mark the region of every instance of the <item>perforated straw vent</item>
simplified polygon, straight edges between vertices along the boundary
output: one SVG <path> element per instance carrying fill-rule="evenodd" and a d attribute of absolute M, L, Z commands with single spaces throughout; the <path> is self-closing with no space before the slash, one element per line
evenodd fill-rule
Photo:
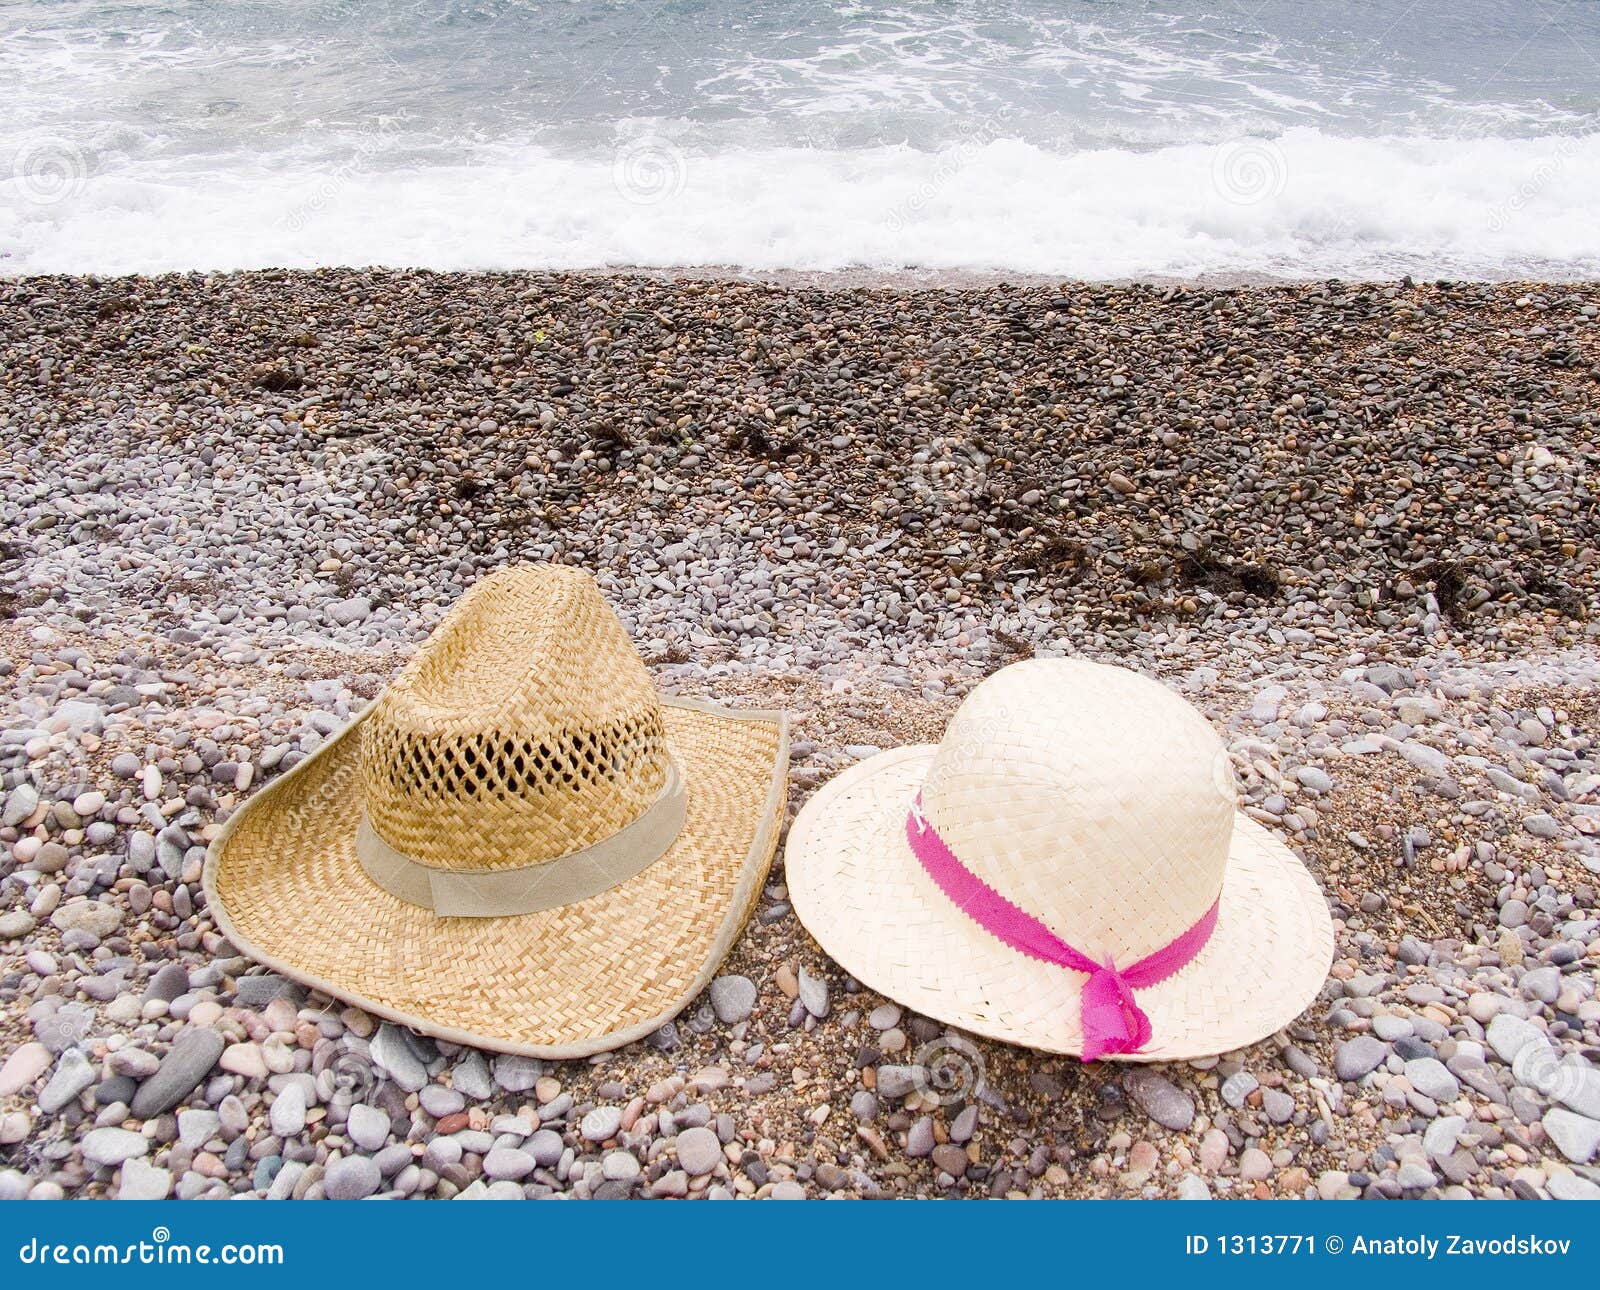
<path fill-rule="evenodd" d="M 591 846 L 630 825 L 659 797 L 667 782 L 669 762 L 659 702 L 630 640 L 591 580 L 574 570 L 516 568 L 491 576 L 466 595 L 377 705 L 362 733 L 362 764 L 370 822 L 387 844 L 425 864 L 452 869 L 517 867 L 548 860 Z"/>
<path fill-rule="evenodd" d="M 624 722 L 612 722 L 597 730 L 577 732 L 557 741 L 535 741 L 519 733 L 488 732 L 432 740 L 399 736 L 393 730 L 382 732 L 389 744 L 373 752 L 392 761 L 391 776 L 399 793 L 421 796 L 435 793 L 444 803 L 458 799 L 516 801 L 578 794 L 641 775 L 658 790 L 664 777 L 664 736 L 657 713 Z"/>

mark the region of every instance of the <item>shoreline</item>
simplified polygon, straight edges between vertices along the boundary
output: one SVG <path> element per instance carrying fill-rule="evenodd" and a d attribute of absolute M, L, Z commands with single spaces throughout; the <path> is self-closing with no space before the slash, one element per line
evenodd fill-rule
<path fill-rule="evenodd" d="M 979 291 L 1002 286 L 1030 288 L 1059 287 L 1122 288 L 1138 286 L 1206 291 L 1281 287 L 1299 288 L 1330 281 L 1367 286 L 1393 285 L 1406 276 L 1387 278 L 1305 278 L 1246 272 L 1215 272 L 1196 275 L 1150 275 L 1142 277 L 1076 278 L 1022 271 L 932 269 L 912 267 L 891 269 L 860 267 L 831 270 L 747 270 L 735 265 L 659 267 L 637 266 L 569 270 L 583 276 L 634 276 L 664 281 L 741 281 L 783 287 L 833 291 L 846 289 Z M 1504 277 L 1458 280 L 1497 285 L 1517 284 L 1578 287 L 1593 285 L 1598 279 L 1576 277 L 1569 279 L 1530 279 L 1509 275 Z M 548 272 L 541 270 L 511 270 L 515 272 Z"/>
<path fill-rule="evenodd" d="M 1470 286 L 1582 289 L 1600 286 L 1600 279 L 1582 276 L 1533 278 L 1514 274 L 1493 277 L 1437 278 L 1408 274 L 1390 277 L 1298 277 L 1252 272 L 1217 272 L 1187 275 L 1098 278 L 1067 277 L 1030 271 L 854 267 L 829 270 L 755 270 L 733 265 L 628 265 L 569 268 L 434 269 L 427 266 L 382 265 L 170 270 L 152 274 L 36 273 L 7 274 L 0 256 L 0 282 L 21 285 L 42 281 L 124 282 L 296 275 L 312 277 L 325 274 L 421 275 L 462 278 L 576 278 L 638 280 L 660 282 L 729 282 L 828 292 L 858 289 L 890 291 L 982 291 L 998 287 L 1034 288 L 1075 287 L 1107 289 L 1137 287 L 1207 291 L 1251 289 L 1300 289 L 1332 282 L 1354 287 L 1395 286 L 1407 279 L 1425 285 L 1441 282 Z"/>

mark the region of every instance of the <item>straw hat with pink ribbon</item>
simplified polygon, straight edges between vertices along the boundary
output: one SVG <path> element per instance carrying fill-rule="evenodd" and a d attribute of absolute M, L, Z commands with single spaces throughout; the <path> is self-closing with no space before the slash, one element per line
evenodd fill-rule
<path fill-rule="evenodd" d="M 787 880 L 796 912 L 823 948 L 854 977 L 906 1006 L 969 1031 L 1047 1051 L 1130 1061 L 1185 1059 L 1236 1050 L 1285 1027 L 1312 1002 L 1326 980 L 1333 948 L 1331 917 L 1317 882 L 1283 842 L 1238 809 L 1231 768 L 1222 740 L 1202 715 L 1174 691 L 1126 669 L 1073 660 L 1039 659 L 1008 666 L 978 686 L 955 714 L 941 743 L 886 751 L 851 768 L 818 791 L 799 814 L 787 843 Z"/>

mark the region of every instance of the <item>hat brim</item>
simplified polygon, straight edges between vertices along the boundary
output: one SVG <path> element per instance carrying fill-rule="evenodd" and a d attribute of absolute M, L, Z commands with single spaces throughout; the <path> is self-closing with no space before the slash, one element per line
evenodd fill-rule
<path fill-rule="evenodd" d="M 237 948 L 286 976 L 431 1036 L 498 1051 L 556 1059 L 589 1056 L 642 1038 L 672 1018 L 707 985 L 751 913 L 772 860 L 787 792 L 788 732 L 784 713 L 730 710 L 676 698 L 661 706 L 669 748 L 688 789 L 687 820 L 672 847 L 636 877 L 581 902 L 536 913 L 503 917 L 444 917 L 396 898 L 369 878 L 358 860 L 354 842 L 362 807 L 358 720 L 239 808 L 209 848 L 202 878 L 209 911 Z"/>
<path fill-rule="evenodd" d="M 904 837 L 906 813 L 935 756 L 934 744 L 886 751 L 852 767 L 821 788 L 804 806 L 790 830 L 785 862 L 788 890 L 797 915 L 826 952 L 848 972 L 869 987 L 925 1015 L 973 1033 L 1048 1052 L 1081 1053 L 1080 994 L 1086 975 L 1023 955 L 988 932 L 953 905 L 922 868 Z M 1201 953 L 1173 977 L 1137 992 L 1138 1004 L 1152 1022 L 1153 1040 L 1139 1053 L 1114 1055 L 1117 1060 L 1149 1062 L 1209 1056 L 1242 1048 L 1289 1024 L 1315 998 L 1326 980 L 1333 953 L 1332 921 L 1324 898 L 1304 865 L 1265 828 L 1241 813 L 1236 819 L 1216 927 Z"/>

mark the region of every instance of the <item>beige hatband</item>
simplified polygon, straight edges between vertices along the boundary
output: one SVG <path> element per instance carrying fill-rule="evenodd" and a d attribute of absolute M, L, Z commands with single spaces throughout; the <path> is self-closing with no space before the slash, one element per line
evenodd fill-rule
<path fill-rule="evenodd" d="M 356 855 L 367 875 L 390 894 L 443 916 L 492 917 L 531 913 L 579 902 L 617 886 L 648 868 L 672 846 L 683 826 L 687 810 L 687 789 L 675 766 L 670 766 L 663 794 L 635 820 L 610 836 L 565 856 L 508 870 L 450 869 L 424 863 L 393 848 L 378 833 L 364 810 L 355 836 Z"/>

